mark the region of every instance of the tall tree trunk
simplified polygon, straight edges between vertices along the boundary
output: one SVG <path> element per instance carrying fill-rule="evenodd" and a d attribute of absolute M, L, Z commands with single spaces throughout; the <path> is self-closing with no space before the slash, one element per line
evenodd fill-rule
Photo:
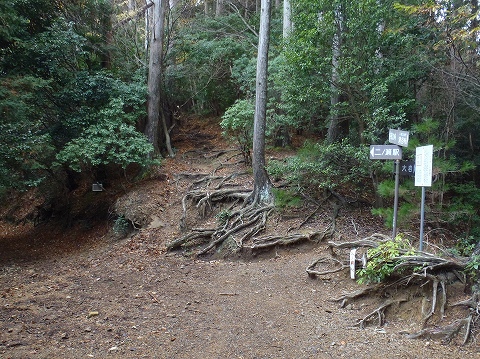
<path fill-rule="evenodd" d="M 212 5 L 213 0 L 204 0 L 204 15 L 207 16 L 211 15 Z"/>
<path fill-rule="evenodd" d="M 339 6 L 334 10 L 335 14 L 335 27 L 336 27 L 332 43 L 332 65 L 331 84 L 330 107 L 330 118 L 327 136 L 327 142 L 332 143 L 336 141 L 340 134 L 340 121 L 338 111 L 338 105 L 340 102 L 339 79 L 339 62 L 341 55 L 341 47 L 343 27 L 343 17 L 341 8 Z"/>
<path fill-rule="evenodd" d="M 222 0 L 216 0 L 215 16 L 218 17 L 222 15 L 223 13 L 223 5 L 224 1 Z"/>
<path fill-rule="evenodd" d="M 289 131 L 289 127 L 286 123 L 282 123 L 275 131 L 274 136 L 274 143 L 276 147 L 285 147 L 291 145 L 291 139 Z M 290 0 L 283 0 L 283 36 L 284 44 L 286 44 L 287 40 L 290 35 L 292 31 L 291 10 L 291 5 Z M 284 112 L 280 109 L 278 109 L 279 114 Z M 280 90 L 283 92 L 283 89 Z"/>
<path fill-rule="evenodd" d="M 145 55 L 145 63 L 149 63 L 149 57 L 148 59 L 151 31 L 152 33 L 150 24 L 152 21 L 152 7 L 148 7 L 145 12 L 144 16 L 145 22 L 145 41 L 144 45 Z M 145 0 L 146 4 L 148 4 L 149 0 Z"/>
<path fill-rule="evenodd" d="M 253 165 L 254 187 L 253 198 L 256 203 L 271 201 L 272 197 L 271 189 L 272 185 L 266 171 L 265 150 L 266 113 L 267 103 L 268 58 L 269 43 L 270 37 L 270 24 L 271 0 L 261 0 L 261 13 L 257 61 L 256 82 L 256 96 L 253 139 Z"/>
<path fill-rule="evenodd" d="M 106 45 L 102 55 L 102 68 L 111 69 L 111 49 L 113 41 L 112 26 L 113 2 L 110 0 L 108 3 L 110 12 L 102 13 L 101 15 L 102 31 L 104 31 L 104 36 L 106 40 Z"/>
<path fill-rule="evenodd" d="M 148 115 L 145 133 L 147 138 L 154 148 L 154 152 L 152 156 L 160 153 L 160 148 L 166 145 L 169 150 L 169 155 L 174 155 L 170 148 L 168 132 L 166 126 L 165 117 L 163 113 L 163 71 L 162 67 L 164 39 L 164 28 L 166 8 L 168 0 L 154 0 L 152 24 L 152 29 L 150 43 L 149 70 L 148 75 Z M 159 133 L 163 134 L 166 138 L 159 137 Z M 162 121 L 162 128 L 159 127 L 160 121 Z"/>
<path fill-rule="evenodd" d="M 284 6 L 283 11 L 283 38 L 285 41 L 290 34 L 292 30 L 291 11 L 291 5 L 290 0 L 284 0 L 283 5 Z"/>

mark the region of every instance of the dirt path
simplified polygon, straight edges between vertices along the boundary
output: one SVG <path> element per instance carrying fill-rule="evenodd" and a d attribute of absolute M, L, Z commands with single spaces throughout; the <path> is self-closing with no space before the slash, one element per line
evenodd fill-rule
<path fill-rule="evenodd" d="M 356 287 L 343 276 L 333 276 L 328 280 L 310 280 L 304 269 L 323 249 L 319 248 L 308 251 L 293 249 L 279 253 L 275 258 L 246 261 L 200 261 L 169 254 L 158 253 L 153 242 L 137 243 L 132 239 L 121 242 L 110 242 L 105 247 L 98 246 L 80 254 L 3 267 L 0 278 L 1 297 L 0 358 L 271 358 L 464 358 L 478 350 L 476 346 L 463 347 L 442 345 L 431 341 L 405 339 L 400 330 L 410 329 L 407 322 L 388 322 L 384 328 L 369 327 L 364 330 L 352 326 L 371 309 L 368 305 L 356 304 L 343 309 L 330 300 Z"/>
<path fill-rule="evenodd" d="M 188 184 L 176 176 L 181 173 L 207 173 L 213 169 L 204 155 L 200 160 L 185 147 L 177 159 L 165 161 L 161 178 L 145 183 L 129 200 L 154 217 L 158 226 L 140 231 L 131 237 L 119 240 L 108 234 L 109 226 L 97 227 L 90 231 L 64 232 L 48 225 L 30 232 L 11 234 L 11 228 L 1 226 L 0 251 L 0 358 L 186 358 L 259 358 L 442 358 L 457 359 L 472 358 L 480 353 L 477 342 L 462 348 L 456 344 L 444 345 L 437 341 L 407 339 L 404 333 L 418 330 L 419 308 L 404 307 L 405 316 L 388 317 L 385 327 L 377 328 L 373 324 L 362 330 L 354 325 L 379 305 L 383 298 L 368 298 L 341 308 L 332 300 L 359 287 L 345 273 L 330 275 L 323 279 L 309 279 L 305 271 L 309 263 L 326 253 L 326 244 L 318 243 L 277 250 L 248 260 L 197 259 L 165 251 L 165 243 L 178 235 L 178 220 L 181 214 L 181 198 Z M 338 221 L 337 229 L 345 236 L 360 238 L 378 228 L 378 222 L 368 217 L 369 210 L 365 208 L 365 214 L 358 218 L 347 212 Z M 306 227 L 323 228 L 330 214 L 319 212 Z M 218 136 L 212 133 L 196 137 L 207 141 L 205 145 L 196 144 L 195 149 L 207 149 Z M 277 229 L 287 224 L 280 221 Z"/>

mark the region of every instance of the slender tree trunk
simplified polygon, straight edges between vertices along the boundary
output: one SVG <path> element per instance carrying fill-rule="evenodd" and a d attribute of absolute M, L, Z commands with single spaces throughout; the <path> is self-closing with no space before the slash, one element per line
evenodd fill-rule
<path fill-rule="evenodd" d="M 341 10 L 338 6 L 335 10 L 335 22 L 336 30 L 334 34 L 332 45 L 332 64 L 331 85 L 330 108 L 330 118 L 327 136 L 327 142 L 332 143 L 338 139 L 340 132 L 340 121 L 338 111 L 338 105 L 340 102 L 339 79 L 339 62 L 341 55 L 341 43 L 342 39 L 343 23 Z"/>
<path fill-rule="evenodd" d="M 257 61 L 256 84 L 256 96 L 253 141 L 253 165 L 254 187 L 253 197 L 255 202 L 268 202 L 272 200 L 271 187 L 271 183 L 266 171 L 265 150 L 266 114 L 267 102 L 268 59 L 270 33 L 270 24 L 271 0 L 261 0 L 261 15 Z"/>
<path fill-rule="evenodd" d="M 102 68 L 111 69 L 111 52 L 110 50 L 112 46 L 113 41 L 112 26 L 112 12 L 102 14 L 101 22 L 103 26 L 104 36 L 106 40 L 106 45 L 104 51 L 102 55 Z M 113 8 L 113 2 L 110 0 L 109 3 L 110 10 L 114 9 Z"/>
<path fill-rule="evenodd" d="M 291 11 L 291 5 L 290 0 L 284 0 L 283 5 L 284 5 L 283 12 L 283 38 L 285 41 L 290 34 L 292 30 Z"/>
<path fill-rule="evenodd" d="M 148 53 L 149 55 L 149 48 L 151 31 L 151 27 L 150 25 L 152 17 L 152 8 L 150 7 L 148 8 L 147 8 L 144 15 L 145 23 L 145 41 L 144 45 L 145 55 L 145 63 L 149 63 Z M 145 0 L 147 5 L 149 1 L 150 0 Z"/>
<path fill-rule="evenodd" d="M 161 120 L 162 102 L 162 71 L 163 45 L 165 9 L 166 0 L 154 0 L 152 23 L 152 29 L 150 41 L 149 71 L 148 74 L 148 117 L 145 132 L 147 138 L 154 148 L 154 153 L 151 155 L 156 155 L 160 153 L 159 138 L 159 121 Z"/>
<path fill-rule="evenodd" d="M 284 44 L 286 44 L 287 40 L 290 35 L 292 31 L 291 10 L 291 5 L 290 0 L 283 0 L 283 36 Z M 289 131 L 289 126 L 285 123 L 279 126 L 275 131 L 274 138 L 274 142 L 275 146 L 280 147 L 285 147 L 291 145 L 291 139 Z M 282 109 L 277 109 L 278 113 L 283 113 Z"/>
<path fill-rule="evenodd" d="M 216 0 L 216 3 L 215 16 L 218 17 L 222 15 L 223 15 L 223 0 Z"/>

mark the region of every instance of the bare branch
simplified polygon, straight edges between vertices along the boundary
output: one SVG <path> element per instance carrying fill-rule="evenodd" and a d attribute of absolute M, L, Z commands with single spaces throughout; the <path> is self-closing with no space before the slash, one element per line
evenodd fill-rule
<path fill-rule="evenodd" d="M 149 2 L 151 3 L 148 3 L 141 8 L 139 9 L 133 14 L 123 19 L 114 25 L 113 26 L 114 31 L 116 28 L 120 27 L 133 20 L 135 20 L 144 14 L 146 10 L 147 10 L 155 4 L 153 2 Z"/>

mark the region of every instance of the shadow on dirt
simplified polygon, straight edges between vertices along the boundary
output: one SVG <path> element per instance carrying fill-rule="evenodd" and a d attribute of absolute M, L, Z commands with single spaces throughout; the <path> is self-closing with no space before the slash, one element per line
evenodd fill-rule
<path fill-rule="evenodd" d="M 0 266 L 32 262 L 48 259 L 53 259 L 77 251 L 81 251 L 99 244 L 107 235 L 109 231 L 109 227 L 108 223 L 103 224 L 99 223 L 91 227 L 87 228 L 77 225 L 72 227 L 67 230 L 63 230 L 57 225 L 48 223 L 34 228 L 33 225 L 18 226 L 11 228 L 2 230 L 2 237 L 0 237 Z"/>

